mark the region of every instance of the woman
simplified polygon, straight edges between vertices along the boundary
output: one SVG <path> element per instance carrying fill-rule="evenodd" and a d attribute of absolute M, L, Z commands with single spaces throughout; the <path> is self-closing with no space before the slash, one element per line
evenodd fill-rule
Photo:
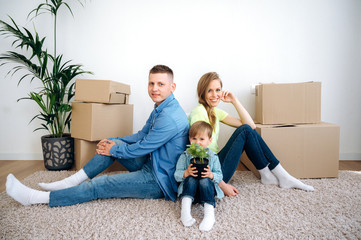
<path fill-rule="evenodd" d="M 256 127 L 254 122 L 249 114 L 236 97 L 231 92 L 222 90 L 222 82 L 216 72 L 210 72 L 203 75 L 198 83 L 197 90 L 199 105 L 194 108 L 189 116 L 190 125 L 198 121 L 205 121 L 211 124 L 214 129 L 212 138 L 213 140 L 209 148 L 218 154 L 222 169 L 223 175 L 223 181 L 219 183 L 220 188 L 222 189 L 226 196 L 232 196 L 238 193 L 237 189 L 227 183 L 231 178 L 237 168 L 243 149 L 247 155 L 260 173 L 262 184 L 277 184 L 282 188 L 296 188 L 308 191 L 314 191 L 313 187 L 305 184 L 288 174 L 275 157 L 270 150 L 259 134 L 254 130 Z M 222 150 L 220 152 L 218 146 L 219 126 L 219 122 L 237 128 Z M 226 103 L 231 103 L 237 111 L 239 118 L 235 118 L 217 107 L 221 100 Z"/>

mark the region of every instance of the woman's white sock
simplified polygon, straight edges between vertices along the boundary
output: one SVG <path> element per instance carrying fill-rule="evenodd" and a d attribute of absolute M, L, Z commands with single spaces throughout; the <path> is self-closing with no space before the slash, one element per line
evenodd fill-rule
<path fill-rule="evenodd" d="M 82 169 L 80 170 L 74 174 L 62 180 L 50 183 L 39 183 L 38 185 L 43 189 L 48 191 L 52 191 L 64 189 L 79 185 L 81 183 L 88 179 L 88 177 L 84 170 Z"/>
<path fill-rule="evenodd" d="M 184 226 L 189 227 L 193 225 L 196 221 L 191 215 L 191 211 L 192 199 L 188 197 L 184 197 L 182 198 L 181 207 L 181 220 Z"/>
<path fill-rule="evenodd" d="M 203 231 L 210 231 L 212 228 L 215 222 L 214 208 L 213 205 L 212 205 L 205 203 L 204 206 L 204 217 L 199 227 L 200 230 Z"/>
<path fill-rule="evenodd" d="M 49 200 L 50 192 L 45 192 L 32 189 L 22 184 L 13 174 L 9 174 L 7 177 L 6 186 L 6 190 L 7 194 L 17 201 L 23 205 L 27 205 L 45 203 L 49 203 Z"/>
<path fill-rule="evenodd" d="M 307 191 L 314 191 L 314 189 L 312 186 L 304 184 L 299 180 L 290 175 L 281 165 L 282 164 L 278 164 L 272 171 L 272 173 L 276 176 L 279 181 L 279 184 L 281 188 L 296 188 L 301 189 Z"/>
<path fill-rule="evenodd" d="M 262 184 L 273 184 L 277 185 L 279 184 L 278 180 L 274 174 L 272 173 L 268 167 L 267 165 L 266 167 L 260 170 L 258 170 L 261 176 L 261 180 Z"/>

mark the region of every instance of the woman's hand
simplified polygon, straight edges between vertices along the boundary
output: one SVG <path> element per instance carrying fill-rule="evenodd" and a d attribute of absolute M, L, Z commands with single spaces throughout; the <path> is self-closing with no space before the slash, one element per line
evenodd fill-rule
<path fill-rule="evenodd" d="M 186 169 L 184 173 L 184 177 L 187 178 L 188 176 L 197 177 L 196 173 L 198 172 L 196 169 L 196 167 L 193 167 L 193 164 L 190 164 L 187 169 Z"/>
<path fill-rule="evenodd" d="M 236 101 L 236 98 L 232 92 L 228 91 L 223 91 L 221 100 L 224 102 L 228 103 L 232 103 Z"/>
<path fill-rule="evenodd" d="M 212 180 L 214 176 L 210 169 L 209 165 L 206 166 L 208 167 L 203 169 L 206 170 L 200 174 L 202 174 L 202 178 L 210 178 Z"/>
<path fill-rule="evenodd" d="M 237 127 L 238 127 L 243 124 L 248 124 L 253 129 L 257 128 L 253 120 L 248 112 L 239 101 L 235 96 L 234 94 L 228 91 L 223 91 L 223 94 L 221 100 L 224 102 L 228 103 L 232 103 L 236 110 L 237 110 L 239 118 L 231 117 L 233 116 L 229 115 L 224 119 L 223 118 L 222 123 L 224 123 L 230 126 Z"/>
<path fill-rule="evenodd" d="M 224 182 L 225 181 L 221 181 L 218 185 L 227 197 L 235 196 L 239 193 L 237 189 L 233 186 Z"/>
<path fill-rule="evenodd" d="M 115 145 L 115 142 L 107 139 L 104 139 L 100 141 L 97 145 L 96 153 L 100 155 L 112 156 L 110 154 L 110 151 L 111 147 Z"/>

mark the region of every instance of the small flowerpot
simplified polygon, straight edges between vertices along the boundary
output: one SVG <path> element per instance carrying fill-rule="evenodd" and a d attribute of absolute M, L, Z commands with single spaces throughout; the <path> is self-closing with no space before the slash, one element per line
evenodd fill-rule
<path fill-rule="evenodd" d="M 41 141 L 42 145 L 44 162 L 45 168 L 49 170 L 67 170 L 73 167 L 74 159 L 74 140 L 69 134 L 65 134 L 60 138 L 54 138 L 50 135 L 46 135 L 41 137 Z"/>
<path fill-rule="evenodd" d="M 202 178 L 202 172 L 205 172 L 204 168 L 208 168 L 207 167 L 209 160 L 204 158 L 204 159 L 197 158 L 193 158 L 192 157 L 191 162 L 198 172 L 195 174 L 197 174 L 197 178 L 200 179 Z"/>

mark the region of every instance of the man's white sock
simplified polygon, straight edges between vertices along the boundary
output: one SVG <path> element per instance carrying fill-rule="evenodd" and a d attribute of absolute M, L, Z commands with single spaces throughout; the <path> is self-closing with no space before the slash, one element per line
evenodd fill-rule
<path fill-rule="evenodd" d="M 199 227 L 200 230 L 203 231 L 210 231 L 212 228 L 215 222 L 214 208 L 213 205 L 211 205 L 207 203 L 205 203 L 204 206 L 204 217 Z"/>
<path fill-rule="evenodd" d="M 276 176 L 279 181 L 279 184 L 281 188 L 296 188 L 301 189 L 307 191 L 314 191 L 314 189 L 312 186 L 304 184 L 299 180 L 290 175 L 281 165 L 282 164 L 278 164 L 272 171 L 272 173 Z"/>
<path fill-rule="evenodd" d="M 22 184 L 13 174 L 9 174 L 7 177 L 6 186 L 6 190 L 7 194 L 23 205 L 27 205 L 45 203 L 49 203 L 49 200 L 50 192 L 45 192 L 32 189 Z"/>
<path fill-rule="evenodd" d="M 79 185 L 81 183 L 88 179 L 88 177 L 84 170 L 82 169 L 80 170 L 74 174 L 62 180 L 50 183 L 39 183 L 38 185 L 43 189 L 48 191 L 52 191 L 64 189 Z"/>
<path fill-rule="evenodd" d="M 182 198 L 181 207 L 181 220 L 184 226 L 189 227 L 193 225 L 196 221 L 191 215 L 191 211 L 192 199 L 189 197 L 184 197 Z"/>
<path fill-rule="evenodd" d="M 274 174 L 272 173 L 268 167 L 267 165 L 266 167 L 260 170 L 258 170 L 261 176 L 261 180 L 262 184 L 274 184 L 278 185 L 279 184 L 278 180 Z"/>

